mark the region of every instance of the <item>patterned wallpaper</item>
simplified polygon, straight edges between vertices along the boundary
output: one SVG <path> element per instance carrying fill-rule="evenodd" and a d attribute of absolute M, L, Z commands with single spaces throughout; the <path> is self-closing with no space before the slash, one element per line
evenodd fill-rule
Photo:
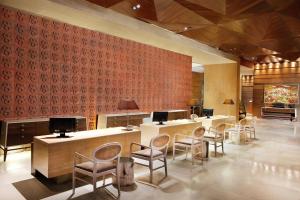
<path fill-rule="evenodd" d="M 191 97 L 191 57 L 113 36 L 30 14 L 22 11 L 0 6 L 0 87 L 0 119 L 41 117 L 67 115 L 81 115 L 90 118 L 90 127 L 94 127 L 95 115 L 99 113 L 109 113 L 118 112 L 117 105 L 119 100 L 126 97 L 135 99 L 141 111 L 150 111 L 164 109 L 174 109 L 185 108 L 187 100 Z"/>

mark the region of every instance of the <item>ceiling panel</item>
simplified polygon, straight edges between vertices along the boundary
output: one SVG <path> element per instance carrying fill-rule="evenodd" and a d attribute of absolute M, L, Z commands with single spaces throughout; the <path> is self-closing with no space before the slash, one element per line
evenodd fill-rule
<path fill-rule="evenodd" d="M 252 62 L 275 62 L 274 54 L 291 61 L 299 60 L 300 44 L 300 0 L 213 0 L 128 0 L 88 0 L 96 4 L 138 19 L 161 27 L 224 51 L 238 56 Z M 140 5 L 140 9 L 133 9 L 135 5 Z"/>

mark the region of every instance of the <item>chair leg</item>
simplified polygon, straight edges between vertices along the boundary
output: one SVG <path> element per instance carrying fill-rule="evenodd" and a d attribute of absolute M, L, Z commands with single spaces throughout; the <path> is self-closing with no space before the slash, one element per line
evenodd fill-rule
<path fill-rule="evenodd" d="M 165 156 L 164 158 L 164 162 L 165 172 L 165 176 L 168 176 L 167 164 L 167 160 Z"/>
<path fill-rule="evenodd" d="M 152 161 L 149 161 L 150 177 L 150 182 L 152 185 L 153 175 L 153 165 Z"/>
<path fill-rule="evenodd" d="M 176 152 L 175 144 L 173 144 L 173 160 L 175 160 L 175 150 Z"/>
<path fill-rule="evenodd" d="M 106 180 L 104 175 L 103 178 L 103 187 L 105 184 L 105 180 Z"/>
<path fill-rule="evenodd" d="M 93 192 L 96 192 L 96 178 L 94 174 L 93 179 Z"/>
<path fill-rule="evenodd" d="M 188 148 L 187 147 L 185 148 L 186 154 L 185 161 L 187 158 L 188 152 Z"/>
<path fill-rule="evenodd" d="M 121 192 L 119 191 L 121 191 L 120 186 L 120 175 L 117 171 L 116 175 L 117 177 L 118 191 L 118 194 L 117 199 L 121 198 L 120 197 Z"/>
<path fill-rule="evenodd" d="M 73 168 L 72 182 L 72 194 L 75 194 L 76 181 L 75 177 L 75 173 L 76 173 L 74 169 Z"/>
<path fill-rule="evenodd" d="M 224 155 L 224 142 L 222 140 L 222 152 Z"/>
<path fill-rule="evenodd" d="M 192 165 L 194 165 L 194 157 L 193 153 L 191 153 L 192 155 Z"/>
<path fill-rule="evenodd" d="M 216 157 L 217 155 L 217 144 L 218 143 L 214 142 L 215 154 Z"/>

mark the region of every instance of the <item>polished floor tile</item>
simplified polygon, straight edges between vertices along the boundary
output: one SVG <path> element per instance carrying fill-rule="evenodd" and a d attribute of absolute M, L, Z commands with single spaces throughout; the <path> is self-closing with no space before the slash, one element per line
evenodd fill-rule
<path fill-rule="evenodd" d="M 257 139 L 250 142 L 244 145 L 225 144 L 225 156 L 211 157 L 207 163 L 192 166 L 190 161 L 184 160 L 184 156 L 178 156 L 174 162 L 171 158 L 168 160 L 169 176 L 156 188 L 138 183 L 136 190 L 129 192 L 122 192 L 121 199 L 149 200 L 158 199 L 174 200 L 179 199 L 212 200 L 281 200 L 285 199 L 290 200 L 300 200 L 300 123 L 294 122 L 275 120 L 258 120 L 257 129 Z M 26 151 L 17 153 L 10 153 L 6 162 L 0 162 L 0 200 L 37 199 L 57 200 L 70 198 L 71 192 L 69 183 L 58 185 L 46 183 L 30 175 L 30 152 Z M 76 194 L 71 198 L 76 200 L 89 199 L 111 199 L 104 191 L 100 189 L 94 194 L 90 185 L 77 187 Z M 135 174 L 137 178 L 147 178 L 149 172 L 147 168 L 135 167 Z M 163 169 L 155 172 L 155 179 L 158 181 L 163 175 Z M 115 188 L 109 188 L 113 191 Z"/>

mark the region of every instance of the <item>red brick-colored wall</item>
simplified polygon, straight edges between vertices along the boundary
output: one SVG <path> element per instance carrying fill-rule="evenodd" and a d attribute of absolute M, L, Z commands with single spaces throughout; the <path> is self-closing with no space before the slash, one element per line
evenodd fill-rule
<path fill-rule="evenodd" d="M 109 113 L 118 112 L 117 105 L 119 100 L 126 97 L 135 99 L 141 111 L 150 111 L 164 109 L 173 109 L 186 108 L 186 102 L 191 96 L 191 57 L 102 33 L 78 27 L 9 8 L 0 6 L 0 115 L 0 119 L 41 117 L 63 115 L 82 115 L 87 117 L 91 120 L 90 127 L 93 127 L 96 113 Z"/>

